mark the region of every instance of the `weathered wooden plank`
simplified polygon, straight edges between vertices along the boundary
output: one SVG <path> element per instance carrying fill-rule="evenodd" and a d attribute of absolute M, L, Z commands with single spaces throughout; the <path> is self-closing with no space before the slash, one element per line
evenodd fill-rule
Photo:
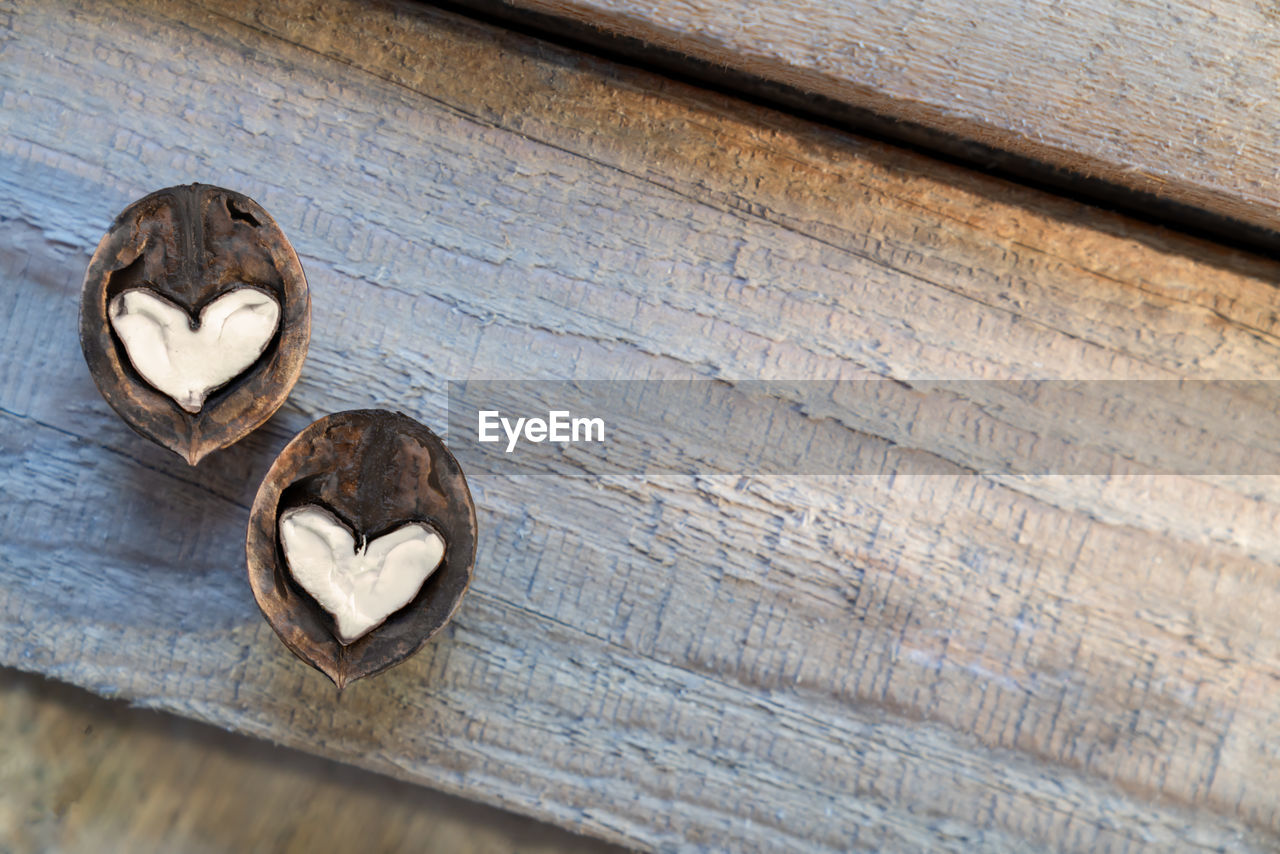
<path fill-rule="evenodd" d="M 618 850 L 603 843 L 507 813 L 170 716 L 97 698 L 71 687 L 7 669 L 0 672 L 0 736 L 6 749 L 0 768 L 0 838 L 7 853 L 78 852 L 145 854 L 197 850 L 206 852 L 356 850 L 474 854 L 601 852 Z"/>
<path fill-rule="evenodd" d="M 1278 378 L 1277 266 L 412 6 L 351 4 L 192 5 L 161 0 L 114 9 L 68 1 L 15 14 L 2 60 L 0 267 L 8 312 L 0 323 L 0 528 L 0 661 L 513 809 L 620 842 L 658 848 L 951 850 L 1273 848 L 1280 837 L 1277 681 L 1280 677 L 1278 486 L 1272 477 L 735 477 L 475 478 L 482 536 L 473 589 L 451 629 L 409 664 L 339 695 L 285 652 L 257 613 L 244 576 L 242 544 L 248 502 L 273 453 L 312 418 L 344 407 L 394 405 L 441 426 L 450 377 L 919 377 Z M 192 470 L 128 432 L 97 395 L 75 344 L 75 301 L 87 256 L 112 214 L 149 189 L 191 179 L 232 186 L 263 202 L 298 248 L 314 294 L 313 348 L 291 401 L 260 433 Z"/>
<path fill-rule="evenodd" d="M 827 98 L 908 123 L 1276 231 L 1280 206 L 1276 164 L 1280 159 L 1280 113 L 1273 96 L 1280 84 L 1274 56 L 1280 48 L 1280 20 L 1271 6 L 1223 0 L 1189 5 L 1137 0 L 1117 4 L 1095 0 L 1002 0 L 977 5 L 954 0 L 938 3 L 877 3 L 866 0 L 772 0 L 765 2 L 706 0 L 504 0 L 515 7 L 573 22 Z M 495 3 L 479 0 L 474 4 L 489 10 Z"/>

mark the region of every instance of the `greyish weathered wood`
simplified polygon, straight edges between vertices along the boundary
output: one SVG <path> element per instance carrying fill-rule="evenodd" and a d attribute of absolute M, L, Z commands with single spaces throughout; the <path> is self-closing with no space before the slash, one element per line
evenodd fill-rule
<path fill-rule="evenodd" d="M 433 427 L 445 424 L 445 381 L 470 377 L 935 377 L 1280 378 L 1277 266 L 413 6 L 292 0 L 282 4 L 143 2 L 122 9 L 64 0 L 15 12 L 0 61 L 0 262 L 4 299 L 0 377 L 0 662 L 499 805 L 640 848 L 723 850 L 1274 850 L 1280 842 L 1280 569 L 1280 489 L 1266 477 L 641 477 L 471 479 L 481 535 L 472 588 L 454 623 L 412 661 L 341 693 L 288 654 L 259 616 L 245 577 L 243 545 L 249 502 L 271 458 L 295 431 L 331 410 L 394 405 Z M 300 254 L 314 297 L 312 350 L 291 400 L 263 430 L 192 469 L 132 434 L 97 395 L 75 344 L 76 297 L 88 255 L 113 213 L 148 190 L 193 179 L 240 189 L 270 209 Z M 1073 414 L 1013 410 L 1009 422 L 1024 427 Z M 1248 425 L 1207 417 L 1208 437 L 1250 433 Z M 963 466 L 966 448 L 923 448 Z"/>

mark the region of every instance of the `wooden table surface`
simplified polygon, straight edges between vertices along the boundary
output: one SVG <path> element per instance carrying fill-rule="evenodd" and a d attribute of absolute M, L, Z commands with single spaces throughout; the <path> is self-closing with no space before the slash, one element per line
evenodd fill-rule
<path fill-rule="evenodd" d="M 245 577 L 243 545 L 249 503 L 271 459 L 294 433 L 329 411 L 389 405 L 442 428 L 448 379 L 482 378 L 1273 379 L 1280 378 L 1279 265 L 433 10 L 403 3 L 55 0 L 8 9 L 0 52 L 0 348 L 0 663 L 549 821 L 606 840 L 657 850 L 1270 851 L 1280 846 L 1280 485 L 1271 474 L 1043 476 L 973 473 L 972 447 L 920 446 L 961 473 L 930 476 L 473 477 L 481 536 L 473 587 L 451 627 L 406 665 L 340 693 L 284 650 L 257 611 Z M 194 180 L 232 187 L 264 204 L 294 243 L 310 281 L 314 306 L 312 349 L 291 400 L 264 429 L 194 468 L 129 432 L 97 394 L 76 342 L 77 297 L 88 256 L 115 213 L 149 190 Z M 1188 414 L 1208 442 L 1240 438 L 1270 461 L 1267 441 L 1214 412 Z M 1030 433 L 1074 413 L 1014 408 L 1001 417 Z M 1275 414 L 1275 405 L 1224 385 L 1224 409 Z M 1126 437 L 1140 443 L 1178 425 L 1146 425 Z"/>

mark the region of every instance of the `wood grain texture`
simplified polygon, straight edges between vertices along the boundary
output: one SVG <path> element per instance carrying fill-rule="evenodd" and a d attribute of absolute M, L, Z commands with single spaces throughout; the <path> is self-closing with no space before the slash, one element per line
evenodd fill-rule
<path fill-rule="evenodd" d="M 505 0 L 515 7 L 574 21 L 896 119 L 1276 231 L 1280 218 L 1280 109 L 1273 94 L 1280 89 L 1280 11 L 1272 4 L 1217 0 L 1194 4 L 1173 4 L 1151 0 L 997 0 L 993 2 L 874 3 L 867 0 L 659 0 Z"/>
<path fill-rule="evenodd" d="M 298 429 L 329 411 L 394 405 L 429 425 L 444 425 L 446 380 L 471 377 L 684 378 L 908 377 L 1280 378 L 1277 266 L 414 6 L 294 1 L 277 4 L 142 2 L 125 9 L 64 0 L 9 13 L 0 58 L 0 266 L 4 300 L 0 370 L 0 662 L 546 819 L 606 839 L 662 850 L 1273 850 L 1280 842 L 1280 569 L 1280 485 L 1274 477 L 640 477 L 470 479 L 482 533 L 471 591 L 453 623 L 409 663 L 341 693 L 288 654 L 259 615 L 245 579 L 243 543 L 251 498 L 272 457 Z M 291 399 L 264 429 L 193 469 L 132 434 L 97 395 L 75 345 L 76 296 L 87 259 L 110 216 L 149 189 L 194 180 L 237 188 L 270 209 L 303 260 L 313 298 L 312 350 Z M 963 466 L 963 450 L 924 448 Z"/>
<path fill-rule="evenodd" d="M 620 849 L 518 816 L 164 714 L 98 698 L 78 689 L 6 669 L 0 671 L 0 788 L 0 850 L 10 854 L 170 854 L 175 851 L 232 854 L 255 850 L 294 854 L 359 850 L 383 852 L 441 852 L 448 854 L 599 854 Z"/>

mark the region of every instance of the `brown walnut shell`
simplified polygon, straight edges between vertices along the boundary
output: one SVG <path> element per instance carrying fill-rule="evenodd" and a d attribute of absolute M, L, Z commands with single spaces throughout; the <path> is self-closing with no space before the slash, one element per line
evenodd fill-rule
<path fill-rule="evenodd" d="M 473 501 L 458 463 L 434 432 L 405 415 L 384 410 L 354 410 L 326 416 L 300 432 L 277 457 L 260 486 L 251 511 L 246 543 L 249 582 L 263 614 L 286 646 L 300 658 L 325 673 L 340 689 L 353 680 L 380 672 L 400 662 L 421 648 L 455 613 L 470 582 L 477 543 L 477 525 Z M 408 522 L 426 522 L 446 541 L 443 561 L 410 602 L 364 636 L 345 646 L 336 638 L 333 619 L 290 575 L 279 540 L 279 517 L 284 511 L 306 505 L 319 505 L 330 511 L 360 538 L 373 539 Z"/>
<path fill-rule="evenodd" d="M 240 193 L 207 185 L 193 184 L 162 189 L 132 203 L 118 216 L 100 242 L 86 271 L 80 306 L 80 334 L 82 350 L 96 384 L 111 407 L 138 433 L 172 450 L 194 465 L 209 452 L 231 445 L 268 420 L 286 399 L 301 371 L 310 337 L 310 296 L 299 259 L 277 224 L 258 204 Z M 209 396 L 198 413 L 188 413 L 172 398 L 148 384 L 136 371 L 109 321 L 108 308 L 113 297 L 132 288 L 146 288 L 182 308 L 194 321 L 206 305 L 241 284 L 272 293 L 280 305 L 279 325 L 266 349 L 251 366 Z"/>

